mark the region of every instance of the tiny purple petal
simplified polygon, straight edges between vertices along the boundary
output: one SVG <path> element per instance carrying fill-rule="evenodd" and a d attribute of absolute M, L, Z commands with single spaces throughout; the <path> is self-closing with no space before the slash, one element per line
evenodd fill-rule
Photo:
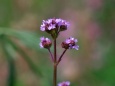
<path fill-rule="evenodd" d="M 74 40 L 77 44 L 78 40 L 77 39 Z"/>
<path fill-rule="evenodd" d="M 56 19 L 56 23 L 62 22 L 61 21 L 61 19 Z"/>
<path fill-rule="evenodd" d="M 79 50 L 79 46 L 76 44 L 78 41 L 78 40 L 72 37 L 71 37 L 67 39 L 63 42 L 62 43 L 62 48 L 69 49 L 74 49 Z"/>
<path fill-rule="evenodd" d="M 43 46 L 41 42 L 39 44 L 41 49 L 42 47 L 43 49 Z"/>
<path fill-rule="evenodd" d="M 40 29 L 41 31 L 45 31 L 45 24 L 41 25 Z"/>
<path fill-rule="evenodd" d="M 64 25 L 68 27 L 69 26 L 69 22 L 64 21 L 66 20 L 58 19 L 57 22 L 58 20 L 58 24 L 59 26 Z"/>
<path fill-rule="evenodd" d="M 67 83 L 65 84 L 70 85 L 70 82 L 68 81 L 65 82 Z"/>
<path fill-rule="evenodd" d="M 65 24 L 67 27 L 67 29 L 70 25 L 69 21 L 68 23 L 67 21 Z"/>
<path fill-rule="evenodd" d="M 52 24 L 48 27 L 48 31 L 49 30 L 56 28 L 57 27 L 53 24 Z"/>
<path fill-rule="evenodd" d="M 47 38 L 44 39 L 47 41 L 49 41 L 49 39 Z"/>
<path fill-rule="evenodd" d="M 71 37 L 70 39 L 74 41 L 74 38 Z"/>
<path fill-rule="evenodd" d="M 40 38 L 41 42 L 42 41 L 46 39 L 43 37 Z"/>
<path fill-rule="evenodd" d="M 66 31 L 67 27 L 68 29 L 69 23 L 68 22 L 59 18 L 60 19 L 56 19 L 54 18 L 52 19 L 44 20 L 43 19 L 42 24 L 40 28 L 41 31 L 51 30 L 57 28 L 59 28 L 61 26 L 66 26 L 64 27 Z"/>
<path fill-rule="evenodd" d="M 68 81 L 64 81 L 66 82 L 62 82 L 57 85 L 59 86 L 69 86 L 70 84 L 70 82 Z"/>
<path fill-rule="evenodd" d="M 79 46 L 77 45 L 72 47 L 75 48 L 73 49 L 79 50 Z"/>
<path fill-rule="evenodd" d="M 49 38 L 42 37 L 40 38 L 41 42 L 39 43 L 40 47 L 41 48 L 50 48 L 52 44 L 52 43 Z"/>
<path fill-rule="evenodd" d="M 67 38 L 65 42 L 67 43 L 70 43 L 70 40 L 68 39 Z"/>

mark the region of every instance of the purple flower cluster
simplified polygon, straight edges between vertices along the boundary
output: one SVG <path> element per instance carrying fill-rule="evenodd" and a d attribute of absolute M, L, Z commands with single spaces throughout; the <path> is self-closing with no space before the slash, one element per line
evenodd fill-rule
<path fill-rule="evenodd" d="M 62 82 L 57 85 L 59 86 L 69 86 L 70 84 L 70 82 L 68 81 L 64 82 Z"/>
<path fill-rule="evenodd" d="M 50 48 L 52 44 L 52 41 L 51 43 L 50 39 L 43 37 L 41 37 L 40 40 L 41 40 L 40 44 L 39 44 L 41 48 Z"/>
<path fill-rule="evenodd" d="M 60 19 L 58 19 L 52 18 L 54 19 L 43 20 L 42 24 L 40 28 L 41 31 L 49 31 L 55 29 L 59 31 L 62 31 L 67 29 L 69 25 L 69 23 L 64 20 Z"/>
<path fill-rule="evenodd" d="M 62 43 L 62 48 L 69 49 L 74 49 L 78 50 L 79 48 L 80 47 L 76 44 L 78 41 L 78 40 L 72 37 L 71 37 L 67 39 L 63 42 Z"/>
<path fill-rule="evenodd" d="M 43 20 L 42 24 L 40 28 L 40 30 L 46 32 L 50 34 L 53 39 L 54 50 L 54 54 L 53 55 L 50 49 L 50 48 L 52 44 L 51 40 L 49 38 L 41 37 L 40 40 L 41 40 L 40 44 L 39 44 L 41 48 L 45 48 L 48 49 L 49 53 L 50 53 L 51 57 L 54 67 L 55 71 L 54 69 L 54 79 L 53 77 L 54 83 L 53 81 L 54 85 L 55 86 L 57 85 L 57 79 L 56 81 L 57 77 L 57 67 L 58 65 L 61 61 L 63 56 L 67 50 L 68 49 L 74 49 L 78 50 L 79 48 L 80 47 L 76 44 L 78 41 L 78 40 L 72 37 L 69 38 L 62 42 L 61 46 L 63 46 L 61 47 L 65 49 L 64 50 L 60 56 L 61 57 L 57 58 L 57 38 L 60 32 L 68 29 L 69 23 L 65 20 L 58 18 L 59 19 L 53 18 L 54 19 Z M 69 81 L 66 81 L 59 83 L 58 86 L 70 86 L 70 82 Z"/>

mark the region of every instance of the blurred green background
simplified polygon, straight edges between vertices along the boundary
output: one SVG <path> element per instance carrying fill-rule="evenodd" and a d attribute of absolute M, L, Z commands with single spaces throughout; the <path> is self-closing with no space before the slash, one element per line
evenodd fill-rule
<path fill-rule="evenodd" d="M 70 26 L 68 30 L 60 33 L 58 40 L 58 58 L 63 50 L 60 46 L 61 42 L 70 36 L 72 36 L 78 39 L 78 44 L 80 47 L 79 51 L 73 50 L 68 50 L 64 56 L 63 61 L 59 64 L 58 69 L 58 82 L 65 81 L 69 80 L 71 82 L 71 86 L 115 86 L 115 0 L 0 0 L 0 86 L 52 86 L 53 69 L 52 64 L 49 58 L 49 54 L 46 49 L 39 49 L 39 37 L 43 36 L 51 38 L 47 33 L 40 31 L 40 26 L 43 19 L 45 20 L 49 18 L 61 18 L 66 20 L 70 22 Z"/>

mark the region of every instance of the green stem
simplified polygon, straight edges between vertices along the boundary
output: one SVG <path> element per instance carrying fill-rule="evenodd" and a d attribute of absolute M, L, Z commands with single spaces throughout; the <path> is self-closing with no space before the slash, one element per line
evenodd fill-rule
<path fill-rule="evenodd" d="M 57 55 L 56 50 L 56 38 L 54 41 L 54 63 L 56 63 L 57 59 L 57 58 L 56 55 L 57 57 L 56 53 Z"/>
<path fill-rule="evenodd" d="M 54 75 L 54 80 L 53 81 L 54 85 L 52 86 L 56 86 L 57 82 L 57 65 L 54 64 L 54 73 L 53 77 Z"/>
<path fill-rule="evenodd" d="M 52 62 L 54 62 L 54 58 L 50 49 L 47 50 L 49 51 Z"/>
<path fill-rule="evenodd" d="M 56 46 L 56 38 L 54 41 L 54 68 L 53 81 L 53 86 L 56 86 L 57 82 L 57 67 L 56 62 L 57 64 L 57 59 Z"/>
<path fill-rule="evenodd" d="M 59 64 L 62 59 L 63 56 L 67 50 L 68 49 L 65 49 L 62 54 L 59 58 L 57 62 L 57 66 Z"/>

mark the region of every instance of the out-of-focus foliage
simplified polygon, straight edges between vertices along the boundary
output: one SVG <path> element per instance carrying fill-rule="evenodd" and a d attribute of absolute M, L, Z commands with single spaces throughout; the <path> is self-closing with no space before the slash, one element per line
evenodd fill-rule
<path fill-rule="evenodd" d="M 0 0 L 0 86 L 52 86 L 52 79 L 53 73 L 52 68 L 52 64 L 49 58 L 49 54 L 48 54 L 47 50 L 39 48 L 39 40 L 40 36 L 44 36 L 51 37 L 46 33 L 44 33 L 39 30 L 40 25 L 43 19 L 51 18 L 54 17 L 58 17 L 70 21 L 70 26 L 69 30 L 61 33 L 58 39 L 58 46 L 60 46 L 60 42 L 69 37 L 70 36 L 74 36 L 79 39 L 80 51 L 69 50 L 64 56 L 63 60 L 58 68 L 58 81 L 64 81 L 68 80 L 71 81 L 71 86 L 115 86 L 115 48 L 115 33 L 114 35 L 115 29 L 115 10 L 114 12 L 115 4 L 115 0 L 58 0 L 4 0 Z M 58 47 L 58 56 L 60 55 L 62 50 L 61 47 Z"/>

